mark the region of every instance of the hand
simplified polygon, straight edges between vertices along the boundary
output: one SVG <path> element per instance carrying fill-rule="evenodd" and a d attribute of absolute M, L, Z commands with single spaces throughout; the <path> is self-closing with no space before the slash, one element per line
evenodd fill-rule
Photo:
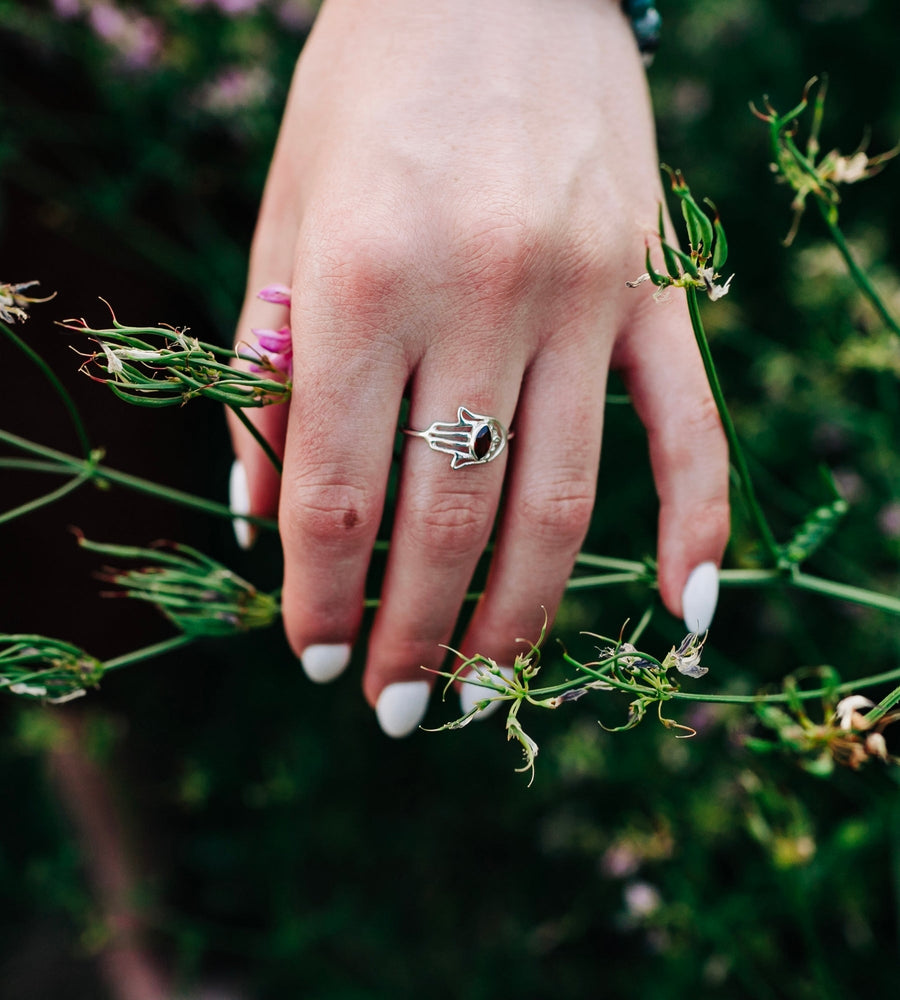
<path fill-rule="evenodd" d="M 295 388 L 289 405 L 258 412 L 257 425 L 285 458 L 282 483 L 248 434 L 234 427 L 239 488 L 247 487 L 250 513 L 278 513 L 285 556 L 284 615 L 288 638 L 313 680 L 329 680 L 345 667 L 360 626 L 366 574 L 383 508 L 401 398 L 408 392 L 412 428 L 454 420 L 460 404 L 513 426 L 516 438 L 494 462 L 457 470 L 418 438 L 405 439 L 389 558 L 368 647 L 363 690 L 386 732 L 401 736 L 415 728 L 424 713 L 431 681 L 421 667 L 438 668 L 504 494 L 488 584 L 465 633 L 462 648 L 511 665 L 519 636 L 535 634 L 543 606 L 554 613 L 589 524 L 597 484 L 607 371 L 619 368 L 647 431 L 660 504 L 658 560 L 660 596 L 672 614 L 682 615 L 686 583 L 693 628 L 706 626 L 715 606 L 718 565 L 728 536 L 727 449 L 680 296 L 661 302 L 624 284 L 642 271 L 645 237 L 654 231 L 662 193 L 645 75 L 628 24 L 615 0 L 389 0 L 326 0 L 297 68 L 268 180 L 253 245 L 238 339 L 288 320 L 255 294 L 274 281 L 290 286 Z"/>

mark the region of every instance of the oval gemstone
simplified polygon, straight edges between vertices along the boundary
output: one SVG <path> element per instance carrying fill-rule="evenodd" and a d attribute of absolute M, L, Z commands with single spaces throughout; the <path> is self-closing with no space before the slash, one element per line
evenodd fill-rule
<path fill-rule="evenodd" d="M 493 435 L 489 426 L 485 425 L 479 429 L 475 435 L 472 447 L 473 456 L 478 460 L 483 460 L 490 450 Z"/>

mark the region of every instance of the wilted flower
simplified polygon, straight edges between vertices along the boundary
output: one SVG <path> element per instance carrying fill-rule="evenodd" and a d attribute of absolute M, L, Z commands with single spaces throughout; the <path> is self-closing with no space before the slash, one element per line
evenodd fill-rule
<path fill-rule="evenodd" d="M 0 283 L 0 320 L 10 324 L 26 320 L 28 307 L 34 303 L 41 303 L 51 300 L 56 294 L 40 298 L 32 297 L 22 294 L 25 290 L 38 285 L 39 281 L 31 281 L 16 284 Z"/>
<path fill-rule="evenodd" d="M 835 718 L 842 730 L 867 728 L 864 717 L 860 714 L 859 709 L 868 709 L 874 707 L 874 703 L 865 696 L 857 695 L 851 695 L 841 700 L 835 708 Z"/>
<path fill-rule="evenodd" d="M 285 364 L 285 369 L 268 360 L 251 371 L 233 365 L 234 351 L 187 336 L 187 330 L 164 325 L 155 327 L 129 327 L 119 323 L 113 314 L 113 327 L 104 329 L 90 328 L 84 319 L 72 319 L 60 324 L 68 330 L 87 335 L 97 347 L 82 365 L 82 371 L 94 379 L 108 385 L 117 396 L 131 403 L 148 406 L 180 405 L 201 395 L 233 407 L 258 407 L 285 400 L 291 392 L 291 383 L 285 376 L 290 369 L 289 356 L 279 355 L 277 360 Z M 277 347 L 284 349 L 277 331 L 271 331 L 277 339 Z M 257 352 L 252 359 L 259 362 L 262 356 Z"/>
<path fill-rule="evenodd" d="M 706 637 L 698 641 L 698 634 L 693 632 L 686 635 L 678 647 L 673 647 L 667 655 L 663 662 L 663 668 L 667 670 L 673 667 L 682 674 L 694 678 L 703 677 L 709 669 L 700 665 L 701 656 Z"/>
<path fill-rule="evenodd" d="M 835 763 L 856 770 L 873 758 L 878 758 L 887 763 L 898 763 L 897 759 L 889 754 L 883 730 L 900 719 L 900 712 L 889 712 L 876 706 L 866 696 L 847 695 L 836 704 L 828 697 L 823 698 L 824 719 L 820 722 L 812 720 L 798 701 L 790 711 L 773 704 L 761 703 L 756 707 L 760 722 L 777 733 L 778 743 L 749 738 L 745 742 L 753 749 L 763 751 L 782 749 L 798 755 L 805 769 L 819 775 L 831 774 Z M 785 682 L 787 689 L 794 690 L 796 685 L 792 677 Z M 827 674 L 833 678 L 834 674 L 829 667 Z"/>
<path fill-rule="evenodd" d="M 843 155 L 835 148 L 816 162 L 820 148 L 818 132 L 822 119 L 825 97 L 825 82 L 814 77 L 807 82 L 800 102 L 787 113 L 780 115 L 765 97 L 764 102 L 765 112 L 761 112 L 751 103 L 751 111 L 760 119 L 768 124 L 773 156 L 772 168 L 780 180 L 789 184 L 795 193 L 791 206 L 795 214 L 790 231 L 784 242 L 787 246 L 794 240 L 808 197 L 813 196 L 827 212 L 832 222 L 836 222 L 840 196 L 838 188 L 840 184 L 855 183 L 873 176 L 881 170 L 885 162 L 896 156 L 900 148 L 895 148 L 884 153 L 869 157 L 862 146 L 849 156 Z M 818 82 L 819 86 L 815 101 L 816 109 L 805 152 L 801 151 L 796 136 L 798 119 L 808 106 L 810 92 Z"/>

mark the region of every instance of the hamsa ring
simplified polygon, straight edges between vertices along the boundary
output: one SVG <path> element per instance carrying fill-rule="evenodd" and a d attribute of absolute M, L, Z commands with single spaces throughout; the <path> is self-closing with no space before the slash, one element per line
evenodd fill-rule
<path fill-rule="evenodd" d="M 495 418 L 474 413 L 463 406 L 459 406 L 457 422 L 435 422 L 425 430 L 403 429 L 403 433 L 424 439 L 432 449 L 452 456 L 451 469 L 457 469 L 472 465 L 489 463 L 503 452 L 509 439 L 513 436 L 500 421 Z"/>

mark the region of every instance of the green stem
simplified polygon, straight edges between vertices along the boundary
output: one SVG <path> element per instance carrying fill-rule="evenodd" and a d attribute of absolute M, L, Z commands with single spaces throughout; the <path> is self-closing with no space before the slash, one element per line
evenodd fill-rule
<path fill-rule="evenodd" d="M 81 459 L 26 439 L 0 428 L 0 440 L 19 450 L 48 459 L 70 470 L 89 472 L 87 479 L 119 485 L 140 493 L 153 496 L 188 508 L 200 510 L 210 515 L 232 520 L 239 517 L 257 526 L 270 530 L 277 530 L 277 523 L 270 519 L 235 513 L 227 506 L 186 492 L 159 485 L 151 481 L 116 470 L 103 465 L 95 464 L 89 459 Z"/>
<path fill-rule="evenodd" d="M 26 459 L 0 458 L 0 468 L 22 471 L 37 472 L 47 473 L 61 475 L 67 475 L 71 473 L 71 468 L 54 462 L 43 462 L 35 460 Z"/>
<path fill-rule="evenodd" d="M 648 580 L 645 568 L 641 566 L 641 572 L 614 573 L 570 578 L 566 584 L 566 590 L 572 590 L 585 589 L 617 584 L 637 582 Z"/>
<path fill-rule="evenodd" d="M 145 647 L 106 661 L 103 665 L 105 673 L 135 663 L 162 655 L 168 652 L 185 646 L 195 641 L 196 636 L 181 634 L 150 646 Z"/>
<path fill-rule="evenodd" d="M 86 428 L 71 395 L 44 359 L 4 323 L 0 323 L 0 329 L 40 370 L 49 382 L 67 410 L 74 426 L 84 457 L 89 459 L 91 452 L 91 446 Z"/>
<path fill-rule="evenodd" d="M 279 476 L 283 474 L 282 463 L 267 440 L 244 412 L 241 407 L 229 404 L 229 407 L 263 450 L 275 469 Z"/>
<path fill-rule="evenodd" d="M 588 565 L 601 568 L 612 569 L 636 573 L 646 572 L 647 567 L 644 563 L 640 562 L 590 554 L 585 552 L 580 552 L 576 558 L 576 564 Z"/>
<path fill-rule="evenodd" d="M 832 239 L 843 258 L 855 283 L 874 308 L 886 326 L 896 334 L 900 335 L 900 326 L 887 309 L 871 282 L 868 276 L 857 263 L 852 254 L 844 236 L 833 216 L 832 207 L 826 200 L 816 197 L 816 203 Z"/>
<path fill-rule="evenodd" d="M 851 693 L 862 689 L 900 680 L 900 669 L 895 669 L 884 673 L 842 683 L 832 687 L 762 695 L 707 695 L 678 691 L 671 694 L 671 699 L 692 701 L 731 704 L 789 703 L 794 700 L 809 700 L 826 697 L 835 694 Z"/>
<path fill-rule="evenodd" d="M 786 582 L 800 589 L 825 594 L 829 596 L 896 614 L 900 614 L 900 599 L 889 595 L 877 593 L 853 586 L 823 579 L 794 570 Z"/>
<path fill-rule="evenodd" d="M 92 478 L 92 470 L 86 469 L 61 486 L 54 490 L 12 509 L 0 514 L 0 524 L 13 520 L 40 508 L 51 504 L 73 491 Z"/>
<path fill-rule="evenodd" d="M 692 325 L 709 383 L 729 445 L 732 461 L 739 477 L 741 489 L 748 511 L 772 559 L 777 562 L 780 553 L 778 545 L 759 504 L 742 448 L 727 406 L 702 322 L 696 288 L 687 287 L 685 291 Z"/>
<path fill-rule="evenodd" d="M 868 723 L 873 724 L 879 720 L 900 702 L 900 687 L 897 687 L 880 701 L 879 703 L 866 714 L 865 718 Z"/>

